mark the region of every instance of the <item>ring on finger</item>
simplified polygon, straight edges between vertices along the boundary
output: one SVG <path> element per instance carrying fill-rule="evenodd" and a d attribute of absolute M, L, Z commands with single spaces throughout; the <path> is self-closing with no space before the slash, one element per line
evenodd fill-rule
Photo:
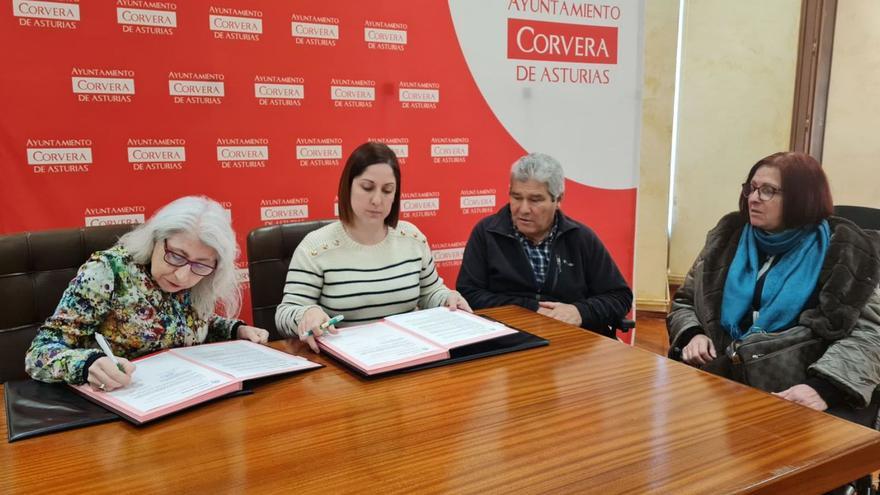
<path fill-rule="evenodd" d="M 104 383 L 100 383 L 98 387 L 100 390 L 104 391 L 106 388 L 106 384 Z"/>

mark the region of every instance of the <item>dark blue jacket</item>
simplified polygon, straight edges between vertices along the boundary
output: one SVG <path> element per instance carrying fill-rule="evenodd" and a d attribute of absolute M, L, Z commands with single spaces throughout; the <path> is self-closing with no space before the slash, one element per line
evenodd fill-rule
<path fill-rule="evenodd" d="M 561 302 L 575 305 L 580 313 L 583 327 L 608 336 L 614 335 L 612 327 L 629 312 L 632 302 L 632 292 L 605 247 L 593 231 L 584 225 L 569 218 L 559 211 L 557 215 L 558 230 L 551 248 L 551 259 L 544 285 L 538 287 L 532 268 L 520 242 L 515 236 L 509 205 L 505 205 L 500 211 L 482 220 L 474 227 L 465 249 L 462 264 L 457 281 L 457 289 L 474 309 L 513 304 L 537 311 L 539 301 Z"/>

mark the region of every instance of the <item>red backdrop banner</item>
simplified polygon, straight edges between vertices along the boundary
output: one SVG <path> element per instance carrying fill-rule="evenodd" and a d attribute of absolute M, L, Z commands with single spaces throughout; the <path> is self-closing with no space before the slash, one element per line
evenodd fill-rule
<path fill-rule="evenodd" d="M 447 285 L 454 286 L 465 242 L 474 223 L 505 205 L 510 163 L 528 151 L 542 151 L 560 158 L 569 176 L 563 210 L 598 231 L 628 279 L 632 280 L 641 52 L 641 1 L 618 1 L 600 5 L 555 2 L 493 2 L 386 1 L 372 2 L 190 0 L 186 1 L 118 0 L 114 2 L 3 0 L 9 2 L 0 17 L 2 55 L 0 133 L 2 233 L 142 221 L 162 205 L 182 195 L 203 194 L 220 201 L 229 210 L 243 250 L 247 233 L 258 226 L 335 217 L 337 180 L 348 153 L 365 140 L 385 141 L 398 153 L 402 167 L 402 216 L 426 232 Z M 527 136 L 547 136 L 555 128 L 582 133 L 570 146 L 523 137 L 522 126 L 532 118 Z M 553 97 L 565 104 L 550 120 L 528 106 L 553 111 Z M 598 114 L 597 101 L 612 105 L 614 116 Z M 577 127 L 596 118 L 599 131 Z M 239 274 L 246 282 L 246 263 L 242 257 Z"/>

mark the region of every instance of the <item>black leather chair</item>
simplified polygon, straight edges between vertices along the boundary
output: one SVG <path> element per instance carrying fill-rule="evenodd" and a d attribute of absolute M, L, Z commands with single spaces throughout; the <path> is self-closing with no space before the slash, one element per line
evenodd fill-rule
<path fill-rule="evenodd" d="M 880 209 L 870 207 L 845 205 L 838 205 L 834 207 L 834 215 L 845 218 L 851 221 L 863 229 L 876 230 L 880 230 Z"/>
<path fill-rule="evenodd" d="M 880 209 L 870 207 L 850 205 L 836 205 L 834 208 L 834 215 L 848 219 L 863 229 L 880 231 Z M 855 493 L 870 495 L 877 492 L 872 483 L 872 477 L 869 475 L 853 483 Z M 880 430 L 880 414 L 875 421 L 874 427 Z M 874 395 L 880 394 L 880 388 Z"/>
<path fill-rule="evenodd" d="M 248 263 L 253 319 L 254 325 L 270 331 L 270 340 L 279 340 L 282 336 L 276 329 L 274 316 L 276 308 L 281 301 L 291 257 L 296 248 L 305 236 L 310 232 L 331 223 L 336 220 L 319 220 L 308 222 L 283 224 L 257 228 L 250 232 L 247 239 Z"/>
<path fill-rule="evenodd" d="M 0 236 L 0 300 L 4 306 L 0 313 L 0 382 L 27 377 L 24 368 L 24 356 L 39 327 L 54 311 L 64 290 L 76 274 L 77 270 L 93 252 L 111 247 L 119 237 L 131 229 L 130 225 L 106 226 L 12 234 Z"/>

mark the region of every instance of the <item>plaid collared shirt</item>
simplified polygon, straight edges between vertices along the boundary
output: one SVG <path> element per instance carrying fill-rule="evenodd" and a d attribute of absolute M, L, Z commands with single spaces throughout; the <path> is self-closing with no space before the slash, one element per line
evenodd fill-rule
<path fill-rule="evenodd" d="M 558 229 L 558 224 L 557 217 L 548 236 L 540 243 L 537 246 L 530 241 L 514 227 L 514 232 L 515 236 L 520 242 L 534 273 L 538 288 L 542 287 L 545 281 L 551 258 L 551 247 Z"/>

